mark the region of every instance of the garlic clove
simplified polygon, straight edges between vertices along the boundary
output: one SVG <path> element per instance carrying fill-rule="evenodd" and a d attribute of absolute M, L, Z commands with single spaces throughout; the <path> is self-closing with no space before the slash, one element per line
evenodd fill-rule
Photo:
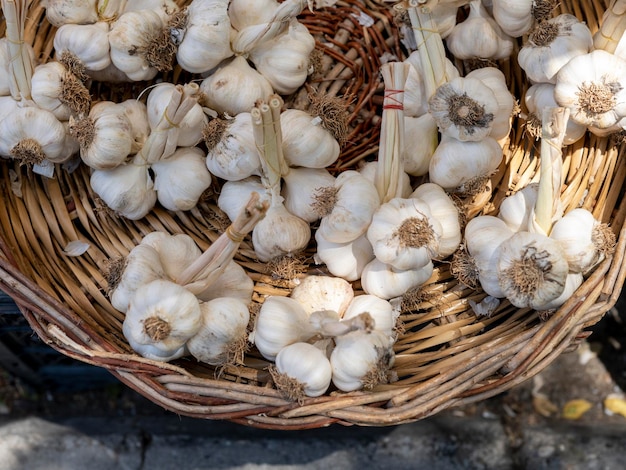
<path fill-rule="evenodd" d="M 128 99 L 118 103 L 122 107 L 130 125 L 130 133 L 132 140 L 130 153 L 133 154 L 138 153 L 143 147 L 150 133 L 150 125 L 148 119 L 146 104 L 136 99 Z"/>
<path fill-rule="evenodd" d="M 501 203 L 498 215 L 498 217 L 504 221 L 512 231 L 516 232 L 529 229 L 529 219 L 533 211 L 536 204 L 538 193 L 538 183 L 532 183 L 513 194 L 504 198 Z"/>
<path fill-rule="evenodd" d="M 279 4 L 276 0 L 230 0 L 228 7 L 228 13 L 232 26 L 235 30 L 239 31 L 248 26 L 261 24 L 269 22 L 272 18 L 276 9 L 278 8 Z"/>
<path fill-rule="evenodd" d="M 326 169 L 308 168 L 290 168 L 288 173 L 283 176 L 282 195 L 284 198 L 284 204 L 286 209 L 293 214 L 310 223 L 317 221 L 324 214 L 320 210 L 320 204 L 325 207 L 327 202 L 320 199 L 328 188 L 333 188 L 335 183 L 335 179 Z"/>
<path fill-rule="evenodd" d="M 232 222 L 245 206 L 250 197 L 253 192 L 257 192 L 261 197 L 261 202 L 265 201 L 269 202 L 271 198 L 270 194 L 262 183 L 259 177 L 253 176 L 237 181 L 228 181 L 223 184 L 218 198 L 217 205 L 228 217 Z"/>
<path fill-rule="evenodd" d="M 364 267 L 361 276 L 361 283 L 364 291 L 368 294 L 375 295 L 386 300 L 398 297 L 411 289 L 425 284 L 433 274 L 434 266 L 432 262 L 419 269 L 403 270 L 398 270 L 387 264 L 377 259 L 374 259 Z"/>
<path fill-rule="evenodd" d="M 289 212 L 282 203 L 271 205 L 266 215 L 254 228 L 252 232 L 252 241 L 255 253 L 260 261 L 266 262 L 284 256 L 289 256 L 300 252 L 306 248 L 311 238 L 311 229 L 308 222 Z"/>
<path fill-rule="evenodd" d="M 85 68 L 87 72 L 104 70 L 111 65 L 110 47 L 108 39 L 108 35 L 110 28 L 109 22 L 104 21 L 100 21 L 90 24 L 64 24 L 55 32 L 53 44 L 55 52 L 55 59 L 60 60 L 64 54 L 70 54 L 77 58 Z"/>
<path fill-rule="evenodd" d="M 97 0 L 45 0 L 45 8 L 46 18 L 51 25 L 58 27 L 68 23 L 86 24 L 91 23 L 95 23 L 98 19 Z"/>
<path fill-rule="evenodd" d="M 300 280 L 298 285 L 291 292 L 290 297 L 298 301 L 309 315 L 317 311 L 331 311 L 336 312 L 339 317 L 341 317 L 354 297 L 354 292 L 350 283 L 341 278 L 329 276 L 315 275 L 309 275 Z"/>
<path fill-rule="evenodd" d="M 280 390 L 291 400 L 300 401 L 307 397 L 317 397 L 323 395 L 331 384 L 332 371 L 330 362 L 322 350 L 313 345 L 302 342 L 298 342 L 285 347 L 277 354 L 275 368 L 271 368 L 272 378 L 276 386 Z"/>
<path fill-rule="evenodd" d="M 334 275 L 350 281 L 355 281 L 359 279 L 364 268 L 375 256 L 371 245 L 365 234 L 364 234 L 352 241 L 344 243 L 335 243 L 327 241 L 319 231 L 316 231 L 315 235 L 316 245 L 315 262 L 318 264 L 325 264 L 330 273 Z"/>

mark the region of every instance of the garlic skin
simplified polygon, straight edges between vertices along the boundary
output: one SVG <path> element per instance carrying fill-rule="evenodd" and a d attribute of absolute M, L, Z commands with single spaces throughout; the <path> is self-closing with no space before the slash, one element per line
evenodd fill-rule
<path fill-rule="evenodd" d="M 343 279 L 337 277 L 317 275 L 309 275 L 300 280 L 299 284 L 293 288 L 289 297 L 298 301 L 309 315 L 317 311 L 332 311 L 337 313 L 341 318 L 354 297 L 354 292 L 350 283 Z"/>
<path fill-rule="evenodd" d="M 208 189 L 212 182 L 211 176 L 206 167 L 206 158 L 204 153 L 199 147 L 180 147 L 173 154 L 154 163 L 151 167 L 155 174 L 154 185 L 159 203 L 168 210 L 175 211 L 186 211 L 195 207 L 203 192 Z"/>
<path fill-rule="evenodd" d="M 404 147 L 402 154 L 403 169 L 408 175 L 417 176 L 422 176 L 428 173 L 430 161 L 437 147 L 439 140 L 438 130 L 436 122 L 430 113 L 426 113 L 418 117 L 404 116 L 404 126 L 405 132 Z M 421 145 L 413 145 L 419 141 Z"/>
<path fill-rule="evenodd" d="M 486 137 L 476 142 L 464 142 L 448 137 L 442 139 L 431 159 L 429 167 L 429 180 L 447 190 L 453 191 L 476 178 L 490 176 L 499 166 L 503 156 L 502 149 L 496 140 L 490 137 Z"/>
<path fill-rule="evenodd" d="M 374 321 L 374 329 L 385 333 L 389 338 L 393 337 L 397 319 L 399 315 L 399 311 L 394 309 L 390 302 L 374 295 L 367 294 L 363 294 L 354 297 L 350 303 L 341 319 L 347 319 L 354 318 L 365 312 L 369 313 Z"/>
<path fill-rule="evenodd" d="M 513 37 L 521 37 L 531 29 L 535 21 L 533 11 L 537 4 L 548 3 L 544 1 L 540 0 L 492 0 L 492 13 L 495 20 L 500 26 L 505 33 Z"/>
<path fill-rule="evenodd" d="M 402 295 L 407 291 L 413 288 L 423 285 L 429 280 L 433 273 L 434 269 L 434 264 L 430 262 L 420 269 L 398 270 L 387 264 L 375 258 L 365 266 L 361 274 L 361 283 L 364 291 L 368 294 L 374 295 L 386 300 L 398 297 Z"/>
<path fill-rule="evenodd" d="M 353 170 L 348 170 L 339 174 L 335 180 L 335 202 L 329 212 L 321 218 L 318 230 L 325 239 L 334 243 L 346 243 L 354 240 L 366 232 L 374 212 L 380 204 L 380 199 L 374 184 L 358 172 Z"/>
<path fill-rule="evenodd" d="M 590 52 L 593 47 L 592 35 L 588 27 L 574 16 L 570 14 L 563 14 L 541 23 L 532 31 L 526 43 L 520 50 L 517 57 L 518 63 L 532 82 L 539 83 L 556 83 L 556 76 L 561 67 L 568 63 L 574 57 Z"/>
<path fill-rule="evenodd" d="M 254 107 L 256 102 L 262 100 L 267 101 L 273 92 L 272 86 L 266 78 L 250 66 L 243 56 L 237 56 L 231 61 L 220 67 L 201 82 L 200 87 L 205 96 L 205 105 L 221 114 L 233 116 L 243 112 L 248 112 Z"/>
<path fill-rule="evenodd" d="M 536 310 L 540 311 L 556 309 L 565 303 L 574 293 L 580 286 L 584 280 L 584 277 L 582 273 L 575 273 L 571 272 L 567 275 L 565 283 L 565 287 L 563 291 L 560 296 L 551 301 L 541 305 L 536 305 Z"/>
<path fill-rule="evenodd" d="M 298 342 L 287 346 L 280 351 L 276 357 L 275 371 L 272 375 L 277 387 L 290 398 L 295 400 L 302 399 L 302 395 L 310 397 L 317 397 L 323 395 L 331 384 L 332 368 L 329 360 L 322 350 L 311 344 Z"/>
<path fill-rule="evenodd" d="M 434 118 L 441 133 L 447 136 L 463 141 L 478 141 L 488 136 L 492 129 L 495 116 L 498 111 L 498 103 L 492 90 L 478 79 L 470 77 L 458 77 L 438 87 L 435 93 L 428 101 L 428 109 Z"/>
<path fill-rule="evenodd" d="M 291 213 L 310 223 L 314 222 L 320 219 L 321 215 L 317 207 L 317 198 L 325 188 L 332 188 L 335 183 L 335 179 L 326 169 L 310 168 L 302 168 L 290 168 L 287 174 L 283 175 L 282 195 L 284 199 L 285 208 Z"/>
<path fill-rule="evenodd" d="M 572 59 L 559 70 L 554 91 L 555 100 L 561 106 L 570 109 L 570 119 L 586 126 L 602 129 L 606 129 L 613 126 L 626 116 L 626 89 L 623 84 L 626 76 L 626 61 L 603 50 L 595 50 L 587 54 L 578 55 Z"/>
<path fill-rule="evenodd" d="M 130 124 L 130 135 L 132 140 L 130 154 L 136 154 L 142 149 L 151 131 L 147 113 L 147 106 L 143 102 L 136 99 L 127 99 L 117 104 L 122 108 L 127 119 Z"/>
<path fill-rule="evenodd" d="M 103 70 L 111 65 L 110 47 L 108 38 L 108 34 L 110 30 L 110 24 L 105 21 L 99 21 L 92 24 L 64 24 L 55 32 L 53 44 L 55 52 L 55 57 L 58 61 L 64 53 L 70 53 L 77 57 L 85 68 L 88 74 L 93 71 L 98 71 Z"/>
<path fill-rule="evenodd" d="M 340 146 L 335 138 L 322 124 L 322 119 L 311 115 L 306 111 L 290 108 L 282 112 L 280 116 L 283 144 L 282 148 L 285 159 L 290 166 L 301 166 L 309 168 L 325 168 L 333 164 L 338 158 L 340 154 Z"/>
<path fill-rule="evenodd" d="M 316 264 L 325 264 L 329 272 L 348 281 L 355 281 L 359 279 L 363 270 L 367 264 L 375 258 L 372 246 L 365 234 L 364 234 L 352 241 L 344 243 L 336 243 L 330 242 L 323 238 L 320 232 L 316 231 L 315 235 L 316 245 L 316 252 L 314 256 Z"/>
<path fill-rule="evenodd" d="M 538 193 L 538 183 L 531 183 L 515 193 L 504 198 L 501 203 L 497 217 L 503 220 L 512 231 L 516 232 L 524 230 L 529 230 L 530 226 L 529 221 L 530 217 L 534 214 L 534 208 L 536 204 Z"/>
<path fill-rule="evenodd" d="M 178 43 L 176 58 L 177 62 L 183 69 L 192 73 L 202 73 L 210 71 L 226 58 L 231 57 L 233 53 L 230 48 L 230 20 L 228 14 L 228 0 L 194 0 L 187 6 L 187 17 L 185 26 L 178 29 L 172 29 L 171 33 Z"/>
<path fill-rule="evenodd" d="M 340 390 L 347 392 L 363 389 L 370 390 L 380 383 L 386 383 L 388 371 L 395 362 L 395 356 L 390 342 L 385 333 L 374 330 L 370 333 L 355 331 L 336 338 L 336 345 L 331 354 L 330 361 L 332 368 L 332 382 Z"/>
<path fill-rule="evenodd" d="M 167 21 L 168 17 L 177 11 L 179 8 L 174 0 L 134 0 L 130 1 L 126 0 L 122 0 L 123 6 L 122 13 L 147 9 L 153 10 L 160 14 L 164 21 Z"/>
<path fill-rule="evenodd" d="M 72 109 L 69 107 L 62 94 L 64 88 L 64 84 L 73 79 L 78 81 L 60 62 L 53 61 L 36 66 L 33 73 L 31 81 L 31 96 L 36 105 L 51 112 L 61 121 L 67 121 L 72 114 Z M 88 112 L 90 103 L 89 100 L 81 100 L 80 103 L 76 102 L 76 107 L 80 106 L 84 112 Z"/>
<path fill-rule="evenodd" d="M 536 309 L 559 297 L 564 290 L 568 273 L 568 264 L 560 244 L 544 235 L 522 231 L 515 233 L 498 247 L 497 272 L 500 286 L 507 299 L 515 306 L 519 308 L 527 307 Z"/>
<path fill-rule="evenodd" d="M 360 174 L 364 176 L 375 185 L 376 175 L 378 167 L 378 161 L 376 160 L 361 164 L 358 170 Z M 409 175 L 405 172 L 400 172 L 400 187 L 399 192 L 401 197 L 407 198 L 413 190 L 411 186 L 411 180 Z M 436 133 L 436 126 L 435 131 Z"/>
<path fill-rule="evenodd" d="M 303 307 L 294 299 L 288 297 L 270 296 L 265 299 L 257 316 L 253 333 L 250 338 L 264 358 L 274 361 L 280 350 L 291 344 L 307 340 L 313 336 L 315 332 Z"/>
<path fill-rule="evenodd" d="M 288 211 L 282 203 L 280 204 L 272 204 L 268 210 L 265 217 L 255 226 L 252 232 L 252 241 L 255 253 L 260 261 L 266 262 L 279 257 L 288 255 L 292 255 L 301 251 L 307 247 L 311 237 L 311 230 L 309 224 L 304 220 Z"/>
<path fill-rule="evenodd" d="M 7 72 L 9 68 L 10 56 L 8 50 L 8 40 L 5 36 L 0 39 L 0 70 L 4 70 L 4 73 L 0 74 L 0 96 L 8 96 L 11 94 L 10 83 L 10 76 Z"/>
<path fill-rule="evenodd" d="M 218 198 L 217 205 L 228 217 L 231 221 L 235 220 L 237 216 L 245 206 L 252 192 L 257 192 L 260 196 L 260 203 L 271 201 L 271 196 L 259 178 L 253 176 L 237 181 L 228 181 L 223 184 Z"/>
<path fill-rule="evenodd" d="M 395 198 L 383 204 L 374 212 L 372 220 L 367 231 L 367 237 L 372 245 L 376 258 L 398 270 L 420 269 L 428 265 L 439 249 L 439 241 L 442 235 L 443 229 L 439 221 L 432 217 L 428 205 L 421 200 L 416 198 L 405 199 L 401 198 Z"/>
<path fill-rule="evenodd" d="M 97 0 L 43 0 L 43 4 L 46 10 L 46 18 L 52 26 L 60 27 L 64 24 L 71 23 L 83 24 L 94 23 L 98 20 Z"/>
<path fill-rule="evenodd" d="M 602 261 L 613 251 L 615 243 L 615 236 L 608 226 L 597 221 L 591 212 L 582 208 L 577 208 L 570 211 L 554 223 L 550 234 L 550 238 L 557 241 L 563 251 L 569 267 L 570 272 L 581 273 L 586 273 Z"/>
<path fill-rule="evenodd" d="M 247 304 L 251 303 L 254 289 L 254 282 L 243 268 L 236 262 L 231 260 L 226 266 L 223 272 L 218 279 L 207 287 L 197 288 L 193 284 L 186 286 L 190 291 L 194 292 L 199 299 L 203 301 L 208 301 L 225 295 L 231 298 L 236 298 L 241 300 Z"/>
<path fill-rule="evenodd" d="M 122 331 L 132 348 L 142 355 L 151 359 L 166 361 L 184 354 L 186 341 L 194 336 L 201 326 L 202 318 L 199 303 L 195 296 L 184 288 L 172 282 L 164 280 L 156 280 L 145 284 L 136 291 L 130 302 L 123 324 Z"/>
<path fill-rule="evenodd" d="M 96 170 L 92 172 L 90 179 L 91 186 L 94 191 L 106 204 L 110 208 L 130 220 L 138 220 L 145 216 L 155 206 L 157 195 L 147 166 L 130 162 L 108 170 Z"/>
<path fill-rule="evenodd" d="M 138 244 L 129 253 L 124 261 L 122 272 L 117 275 L 119 277 L 109 294 L 112 306 L 120 312 L 126 313 L 132 297 L 137 290 L 144 285 L 154 280 L 165 278 L 166 274 L 163 268 L 158 252 L 154 247 L 142 244 Z"/>
<path fill-rule="evenodd" d="M 279 4 L 276 0 L 230 0 L 228 8 L 228 13 L 232 26 L 235 30 L 239 31 L 248 26 L 260 24 L 269 22 L 272 18 Z"/>
<path fill-rule="evenodd" d="M 175 282 L 179 275 L 194 261 L 201 255 L 201 250 L 190 236 L 182 233 L 178 234 L 170 234 L 165 232 L 155 231 L 144 236 L 139 245 L 152 247 L 158 253 L 160 262 L 166 277 Z"/>
<path fill-rule="evenodd" d="M 235 364 L 243 362 L 243 356 L 244 348 L 247 337 L 247 328 L 250 317 L 248 308 L 246 303 L 239 299 L 225 297 L 221 297 L 200 304 L 202 323 L 197 333 L 187 341 L 187 348 L 190 354 L 200 361 L 216 366 L 228 364 Z"/>
<path fill-rule="evenodd" d="M 261 164 L 255 142 L 251 118 L 249 111 L 238 114 L 231 119 L 213 119 L 204 129 L 204 138 L 207 148 L 207 154 L 206 165 L 211 174 L 228 181 L 241 180 L 253 175 L 261 176 Z"/>

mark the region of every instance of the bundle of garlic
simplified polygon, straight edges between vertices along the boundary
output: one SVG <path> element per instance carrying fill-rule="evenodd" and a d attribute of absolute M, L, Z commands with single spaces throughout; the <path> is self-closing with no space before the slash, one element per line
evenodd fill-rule
<path fill-rule="evenodd" d="M 123 332 L 132 348 L 144 357 L 162 361 L 169 361 L 190 353 L 199 360 L 216 366 L 241 361 L 246 342 L 249 317 L 248 305 L 252 297 L 253 283 L 243 269 L 232 259 L 241 241 L 265 215 L 268 206 L 259 201 L 258 195 L 254 195 L 231 226 L 203 253 L 191 237 L 185 234 L 172 235 L 162 232 L 152 232 L 133 248 L 123 263 L 112 263 L 109 274 L 111 287 L 109 295 L 112 305 L 125 314 Z"/>
<path fill-rule="evenodd" d="M 264 358 L 276 363 L 269 368 L 275 384 L 288 398 L 297 401 L 325 394 L 332 382 L 339 390 L 348 391 L 372 388 L 389 380 L 389 372 L 395 358 L 392 346 L 395 340 L 395 325 L 399 312 L 387 301 L 372 295 L 355 296 L 351 286 L 348 282 L 339 278 L 326 276 L 306 276 L 293 290 L 289 297 L 270 296 L 265 299 L 257 316 L 250 338 Z"/>

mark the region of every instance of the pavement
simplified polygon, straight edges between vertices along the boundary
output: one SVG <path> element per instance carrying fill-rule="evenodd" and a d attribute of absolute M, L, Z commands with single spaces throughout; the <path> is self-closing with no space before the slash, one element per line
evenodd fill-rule
<path fill-rule="evenodd" d="M 227 422 L 192 419 L 167 412 L 126 390 L 114 399 L 127 403 L 107 411 L 105 404 L 94 403 L 89 413 L 57 404 L 51 396 L 45 412 L 34 410 L 19 414 L 8 408 L 0 416 L 0 470 L 92 470 L 271 469 L 430 469 L 623 469 L 626 452 L 626 416 L 606 407 L 606 397 L 623 398 L 622 391 L 593 350 L 593 344 L 584 343 L 577 351 L 564 354 L 539 375 L 514 389 L 477 405 L 448 410 L 421 421 L 390 427 L 348 427 L 337 425 L 322 429 L 299 431 L 266 431 Z"/>

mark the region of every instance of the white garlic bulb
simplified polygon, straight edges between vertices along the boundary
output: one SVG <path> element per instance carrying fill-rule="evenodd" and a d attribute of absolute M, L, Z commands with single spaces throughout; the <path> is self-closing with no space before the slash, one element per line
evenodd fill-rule
<path fill-rule="evenodd" d="M 513 37 L 520 37 L 529 31 L 535 22 L 535 11 L 545 10 L 547 5 L 549 9 L 550 1 L 542 0 L 492 0 L 492 13 L 495 20 L 498 23 L 505 33 Z M 547 12 L 549 15 L 550 8 Z"/>
<path fill-rule="evenodd" d="M 278 353 L 275 363 L 275 368 L 272 372 L 272 377 L 278 389 L 282 391 L 287 397 L 293 400 L 302 400 L 305 396 L 314 397 L 323 395 L 331 384 L 332 371 L 330 361 L 323 351 L 314 345 L 302 342 L 298 342 L 287 346 Z"/>
<path fill-rule="evenodd" d="M 91 23 L 95 23 L 98 19 L 97 0 L 44 0 L 44 4 L 46 11 L 46 18 L 51 25 L 58 27 L 68 23 L 86 24 Z"/>
<path fill-rule="evenodd" d="M 157 192 L 158 201 L 167 209 L 173 211 L 186 211 L 195 207 L 203 192 L 211 185 L 212 179 L 205 163 L 206 159 L 203 151 L 197 147 L 180 147 L 173 154 L 154 163 L 150 166 L 154 172 L 154 188 Z"/>
<path fill-rule="evenodd" d="M 185 343 L 196 334 L 201 326 L 202 318 L 199 303 L 195 296 L 179 285 L 167 280 L 156 280 L 142 286 L 132 297 L 123 324 L 122 331 L 132 348 L 140 354 L 151 359 L 166 361 L 182 356 L 186 352 Z"/>
<path fill-rule="evenodd" d="M 88 114 L 91 101 L 90 96 L 86 87 L 70 72 L 60 62 L 52 61 L 37 66 L 34 70 L 31 81 L 31 95 L 34 102 L 41 108 L 50 111 L 61 121 L 67 121 L 71 115 Z"/>
<path fill-rule="evenodd" d="M 252 241 L 255 253 L 260 261 L 266 262 L 279 257 L 291 255 L 298 253 L 307 247 L 311 237 L 311 229 L 308 222 L 289 212 L 282 203 L 278 204 L 272 204 L 268 210 L 265 217 L 255 226 L 252 232 Z"/>
<path fill-rule="evenodd" d="M 309 275 L 301 279 L 298 285 L 291 292 L 290 297 L 298 301 L 309 315 L 317 311 L 332 311 L 337 313 L 338 317 L 342 317 L 348 306 L 354 297 L 354 292 L 350 283 L 341 278 L 331 276 L 315 275 Z"/>
<path fill-rule="evenodd" d="M 178 278 L 187 267 L 201 255 L 201 251 L 195 242 L 189 235 L 181 233 L 177 234 L 171 234 L 159 231 L 154 231 L 143 237 L 139 246 L 148 246 L 154 249 L 158 253 L 159 257 L 160 263 L 167 279 L 174 281 Z"/>
<path fill-rule="evenodd" d="M 58 60 L 62 57 L 64 53 L 69 53 L 75 56 L 82 64 L 85 68 L 87 72 L 104 70 L 111 65 L 110 47 L 108 39 L 108 35 L 110 28 L 110 24 L 106 21 L 99 21 L 92 24 L 64 24 L 55 32 L 54 41 L 55 58 Z"/>
<path fill-rule="evenodd" d="M 232 26 L 235 30 L 239 31 L 248 26 L 261 24 L 269 22 L 274 14 L 279 5 L 276 0 L 230 0 L 228 7 L 228 13 Z"/>
<path fill-rule="evenodd" d="M 334 275 L 350 281 L 355 281 L 360 278 L 363 270 L 368 263 L 373 260 L 375 256 L 370 242 L 364 234 L 352 241 L 344 243 L 335 243 L 327 241 L 319 231 L 315 231 L 316 249 L 314 259 L 317 264 L 325 264 L 329 272 Z"/>
<path fill-rule="evenodd" d="M 423 267 L 418 269 L 399 270 L 375 258 L 365 266 L 361 274 L 361 283 L 364 291 L 368 294 L 375 295 L 384 299 L 390 299 L 398 297 L 413 288 L 418 287 L 426 283 L 432 276 L 435 267 L 431 261 Z"/>
<path fill-rule="evenodd" d="M 223 184 L 217 202 L 218 206 L 228 217 L 233 222 L 243 208 L 253 192 L 257 192 L 260 196 L 262 202 L 271 200 L 271 196 L 262 183 L 259 177 L 252 176 L 241 180 L 233 181 L 228 181 Z"/>
<path fill-rule="evenodd" d="M 331 354 L 330 360 L 332 368 L 332 382 L 339 389 L 346 392 L 364 389 L 369 390 L 380 384 L 388 382 L 388 373 L 395 361 L 395 356 L 390 342 L 385 333 L 374 330 L 370 333 L 355 331 L 336 338 L 336 345 Z"/>
<path fill-rule="evenodd" d="M 504 198 L 501 203 L 497 217 L 503 220 L 513 232 L 527 230 L 530 228 L 529 219 L 534 213 L 534 209 L 536 204 L 538 193 L 538 183 L 531 183 L 515 193 Z"/>
<path fill-rule="evenodd" d="M 226 296 L 239 299 L 248 304 L 251 302 L 254 289 L 254 282 L 243 267 L 236 262 L 231 260 L 226 266 L 218 279 L 207 287 L 197 288 L 193 284 L 186 286 L 190 291 L 194 292 L 200 300 L 207 301 L 219 297 Z"/>
<path fill-rule="evenodd" d="M 202 317 L 202 323 L 197 333 L 187 341 L 187 348 L 191 355 L 200 361 L 213 365 L 237 364 L 242 363 L 247 339 L 247 328 L 250 316 L 247 304 L 240 299 L 225 297 L 220 297 L 207 302 L 199 303 Z"/>
<path fill-rule="evenodd" d="M 127 99 L 117 104 L 122 107 L 130 125 L 130 133 L 132 140 L 130 153 L 131 155 L 139 152 L 148 138 L 151 131 L 147 113 L 147 106 L 143 102 L 136 99 Z"/>
<path fill-rule="evenodd" d="M 283 175 L 282 195 L 284 198 L 284 204 L 286 209 L 293 214 L 310 223 L 314 222 L 319 219 L 322 215 L 318 209 L 317 200 L 326 188 L 330 188 L 334 187 L 335 179 L 325 168 L 309 168 L 299 167 L 297 168 L 290 168 L 287 174 Z"/>
<path fill-rule="evenodd" d="M 399 315 L 399 310 L 395 309 L 389 301 L 373 295 L 367 294 L 363 294 L 354 297 L 347 308 L 342 318 L 345 319 L 351 319 L 365 312 L 369 314 L 374 321 L 374 329 L 387 334 L 389 338 L 393 337 L 397 319 Z"/>

